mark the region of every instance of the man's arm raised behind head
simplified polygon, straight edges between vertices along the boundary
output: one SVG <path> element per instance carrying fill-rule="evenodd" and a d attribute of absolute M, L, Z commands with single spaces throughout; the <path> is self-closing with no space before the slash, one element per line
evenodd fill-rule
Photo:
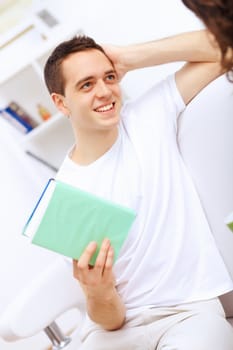
<path fill-rule="evenodd" d="M 200 30 L 191 32 L 183 33 L 162 39 L 149 42 L 121 47 L 105 46 L 104 49 L 106 53 L 112 61 L 116 69 L 119 74 L 120 78 L 129 71 L 141 68 L 149 67 L 162 64 L 179 61 L 189 62 L 176 73 L 176 79 L 177 85 L 185 104 L 189 103 L 195 95 L 213 80 L 223 73 L 220 65 L 221 55 L 220 50 L 210 33 L 206 30 Z"/>

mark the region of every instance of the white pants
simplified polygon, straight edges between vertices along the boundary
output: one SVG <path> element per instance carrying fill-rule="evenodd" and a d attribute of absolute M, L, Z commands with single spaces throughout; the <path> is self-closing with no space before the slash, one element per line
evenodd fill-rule
<path fill-rule="evenodd" d="M 233 329 L 226 320 L 224 311 L 220 302 L 217 298 L 212 300 L 179 305 L 179 306 L 163 308 L 152 308 L 144 311 L 128 320 L 121 329 L 114 331 L 96 330 L 89 333 L 80 349 L 85 350 L 179 350 L 233 350 Z"/>

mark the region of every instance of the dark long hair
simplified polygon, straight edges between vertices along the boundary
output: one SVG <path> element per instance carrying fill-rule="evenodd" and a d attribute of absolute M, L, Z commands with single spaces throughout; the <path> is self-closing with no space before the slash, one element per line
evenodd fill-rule
<path fill-rule="evenodd" d="M 200 18 L 209 30 L 215 37 L 218 43 L 222 53 L 222 65 L 228 72 L 228 76 L 229 80 L 233 81 L 233 0 L 182 0 L 183 3 Z"/>

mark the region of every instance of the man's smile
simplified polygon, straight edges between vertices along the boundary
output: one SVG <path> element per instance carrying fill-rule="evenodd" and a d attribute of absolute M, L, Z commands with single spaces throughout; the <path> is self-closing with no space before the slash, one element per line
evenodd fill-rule
<path fill-rule="evenodd" d="M 106 112 L 112 110 L 114 108 L 115 102 L 112 102 L 112 103 L 99 107 L 94 110 L 97 112 Z"/>

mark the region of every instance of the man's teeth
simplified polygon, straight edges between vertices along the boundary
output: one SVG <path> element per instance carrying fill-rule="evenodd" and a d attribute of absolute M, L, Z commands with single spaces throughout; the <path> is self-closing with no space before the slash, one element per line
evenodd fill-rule
<path fill-rule="evenodd" d="M 113 103 L 110 104 L 96 109 L 96 111 L 100 112 L 104 112 L 109 110 L 113 108 Z"/>

